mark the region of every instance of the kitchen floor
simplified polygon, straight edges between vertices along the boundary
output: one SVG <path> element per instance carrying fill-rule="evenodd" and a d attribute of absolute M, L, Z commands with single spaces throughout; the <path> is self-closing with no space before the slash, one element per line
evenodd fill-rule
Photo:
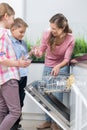
<path fill-rule="evenodd" d="M 22 126 L 23 129 L 26 130 L 37 130 L 37 128 L 36 127 L 40 124 L 44 122 L 44 121 L 31 120 L 24 120 L 24 118 L 21 122 Z M 52 130 L 50 128 L 48 129 L 44 129 L 47 130 Z"/>

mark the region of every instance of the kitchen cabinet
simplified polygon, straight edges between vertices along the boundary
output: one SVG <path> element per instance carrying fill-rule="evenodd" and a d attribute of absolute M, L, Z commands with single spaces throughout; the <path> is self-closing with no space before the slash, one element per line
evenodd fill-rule
<path fill-rule="evenodd" d="M 75 77 L 75 83 L 72 85 L 70 99 L 70 118 L 71 116 L 70 123 L 70 129 L 73 130 L 87 130 L 87 62 L 83 62 L 83 63 L 76 64 L 75 66 L 71 66 L 73 67 L 71 68 L 72 72 Z"/>

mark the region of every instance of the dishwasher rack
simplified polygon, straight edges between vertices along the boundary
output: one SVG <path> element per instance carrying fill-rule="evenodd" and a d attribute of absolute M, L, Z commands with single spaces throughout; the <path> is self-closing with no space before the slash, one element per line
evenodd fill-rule
<path fill-rule="evenodd" d="M 68 75 L 62 74 L 61 73 L 58 77 L 50 76 L 49 75 L 42 78 L 42 80 L 40 80 L 36 81 L 36 85 L 34 84 L 32 85 L 37 86 L 38 86 L 38 91 L 46 93 L 61 92 L 70 92 L 69 80 L 68 80 L 70 76 L 71 75 L 66 74 Z"/>

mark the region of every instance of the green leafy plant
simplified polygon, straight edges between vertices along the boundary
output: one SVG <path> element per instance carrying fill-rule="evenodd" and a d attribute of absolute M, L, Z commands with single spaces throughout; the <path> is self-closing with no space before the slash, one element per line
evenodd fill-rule
<path fill-rule="evenodd" d="M 24 40 L 27 45 L 28 51 L 30 51 L 33 46 L 33 42 L 32 44 L 26 37 L 25 40 Z"/>
<path fill-rule="evenodd" d="M 82 56 L 87 53 L 87 41 L 83 38 L 85 37 L 78 37 L 77 39 L 76 37 L 75 43 L 74 52 L 73 50 L 72 58 L 74 58 Z"/>

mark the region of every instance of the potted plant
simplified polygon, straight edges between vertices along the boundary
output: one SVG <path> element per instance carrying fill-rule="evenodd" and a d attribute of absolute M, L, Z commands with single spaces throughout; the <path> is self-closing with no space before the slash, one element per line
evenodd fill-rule
<path fill-rule="evenodd" d="M 75 43 L 74 52 L 73 50 L 72 58 L 76 58 L 84 55 L 87 53 L 87 41 L 83 38 L 85 37 L 78 37 L 77 39 L 76 37 Z"/>

